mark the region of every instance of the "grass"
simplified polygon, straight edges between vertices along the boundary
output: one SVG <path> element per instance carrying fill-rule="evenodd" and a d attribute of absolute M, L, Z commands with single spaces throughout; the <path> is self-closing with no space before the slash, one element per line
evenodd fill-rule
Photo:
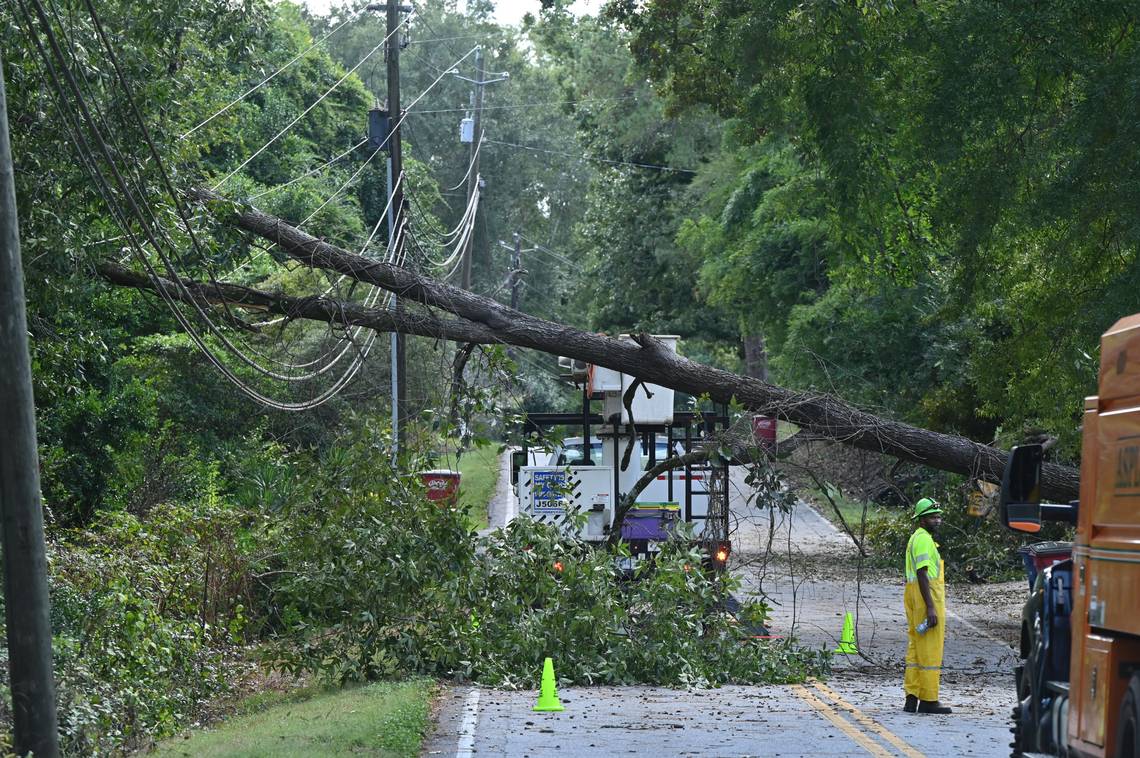
<path fill-rule="evenodd" d="M 833 492 L 832 497 L 848 526 L 858 534 L 860 521 L 862 520 L 864 503 L 860 501 L 854 500 Z M 817 506 L 817 510 L 826 518 L 837 526 L 841 526 L 840 522 L 831 503 L 823 493 L 817 490 L 810 494 Z M 867 505 L 866 517 L 868 524 L 891 516 L 892 510 L 871 503 Z"/>
<path fill-rule="evenodd" d="M 500 474 L 500 461 L 496 446 L 487 446 L 479 448 L 475 448 L 464 453 L 459 464 L 461 479 L 459 499 L 461 505 L 469 506 L 473 528 L 484 528 L 488 522 L 488 505 L 495 492 Z"/>
<path fill-rule="evenodd" d="M 156 748 L 155 754 L 168 757 L 285 758 L 332 757 L 364 754 L 389 757 L 418 756 L 428 720 L 429 704 L 434 686 L 430 679 L 419 678 L 398 682 L 384 682 L 332 691 L 306 691 L 286 697 L 287 702 L 265 707 L 266 699 L 253 698 L 240 709 L 248 713 L 223 722 L 215 728 L 193 732 L 186 736 L 165 741 Z"/>

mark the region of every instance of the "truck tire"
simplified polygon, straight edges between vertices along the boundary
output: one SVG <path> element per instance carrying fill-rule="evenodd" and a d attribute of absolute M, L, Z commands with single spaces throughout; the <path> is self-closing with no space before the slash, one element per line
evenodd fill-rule
<path fill-rule="evenodd" d="M 1133 673 L 1130 682 L 1121 706 L 1116 733 L 1117 758 L 1140 758 L 1140 673 Z"/>
<path fill-rule="evenodd" d="M 1019 665 L 1015 669 L 1017 704 L 1012 708 L 1010 733 L 1012 734 L 1011 751 L 1010 758 L 1022 758 L 1028 748 L 1025 741 L 1026 737 L 1025 723 L 1026 717 L 1025 713 L 1031 693 L 1026 670 L 1024 665 Z"/>

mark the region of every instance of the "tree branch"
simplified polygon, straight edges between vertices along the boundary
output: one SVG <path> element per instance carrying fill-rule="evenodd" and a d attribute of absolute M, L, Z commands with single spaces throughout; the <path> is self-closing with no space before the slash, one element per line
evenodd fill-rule
<path fill-rule="evenodd" d="M 696 396 L 709 395 L 715 402 L 738 402 L 753 412 L 788 420 L 816 434 L 857 447 L 993 482 L 1000 481 L 1007 456 L 1005 452 L 961 437 L 927 430 L 867 413 L 826 394 L 794 392 L 762 381 L 703 365 L 661 349 L 653 339 L 641 334 L 633 342 L 590 333 L 513 310 L 493 300 L 418 275 L 394 265 L 355 255 L 303 232 L 272 215 L 227 201 L 206 190 L 195 190 L 191 195 L 231 214 L 234 224 L 279 245 L 288 255 L 305 264 L 341 273 L 360 281 L 387 289 L 407 300 L 446 310 L 470 322 L 480 338 L 448 337 L 462 341 L 497 341 L 582 360 Z M 1078 471 L 1072 467 L 1045 464 L 1040 492 L 1045 498 L 1066 500 L 1078 497 Z"/>
<path fill-rule="evenodd" d="M 226 304 L 247 310 L 294 319 L 298 318 L 348 326 L 360 326 L 383 332 L 397 331 L 416 335 L 471 343 L 488 344 L 498 342 L 494 335 L 484 328 L 463 320 L 443 319 L 421 309 L 399 312 L 361 306 L 326 297 L 296 297 L 225 283 L 204 283 L 183 279 L 178 283 L 166 278 L 159 278 L 157 287 L 147 275 L 111 262 L 104 262 L 97 267 L 98 273 L 110 283 L 158 293 L 159 286 L 172 298 L 181 302 L 214 305 Z"/>

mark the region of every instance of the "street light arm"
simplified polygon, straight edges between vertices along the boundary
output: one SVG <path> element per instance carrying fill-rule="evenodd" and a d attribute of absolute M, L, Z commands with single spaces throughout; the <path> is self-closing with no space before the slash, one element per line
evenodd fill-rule
<path fill-rule="evenodd" d="M 510 79 L 509 72 L 504 72 L 498 75 L 498 78 L 491 79 L 479 80 L 463 76 L 453 71 L 448 73 L 450 73 L 458 79 L 480 86 L 503 81 Z"/>

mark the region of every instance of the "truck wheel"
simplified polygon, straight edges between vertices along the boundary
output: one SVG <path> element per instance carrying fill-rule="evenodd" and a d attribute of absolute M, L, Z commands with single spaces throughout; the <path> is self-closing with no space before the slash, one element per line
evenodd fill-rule
<path fill-rule="evenodd" d="M 1026 732 L 1025 726 L 1026 714 L 1031 696 L 1031 692 L 1028 680 L 1029 675 L 1026 671 L 1024 665 L 1020 665 L 1015 668 L 1015 675 L 1017 699 L 1017 703 L 1012 710 L 1010 731 L 1012 735 L 1011 750 L 1011 758 L 1023 758 L 1024 752 L 1028 747 L 1025 742 Z"/>
<path fill-rule="evenodd" d="M 1140 674 L 1133 674 L 1121 706 L 1116 736 L 1117 758 L 1140 758 Z"/>

